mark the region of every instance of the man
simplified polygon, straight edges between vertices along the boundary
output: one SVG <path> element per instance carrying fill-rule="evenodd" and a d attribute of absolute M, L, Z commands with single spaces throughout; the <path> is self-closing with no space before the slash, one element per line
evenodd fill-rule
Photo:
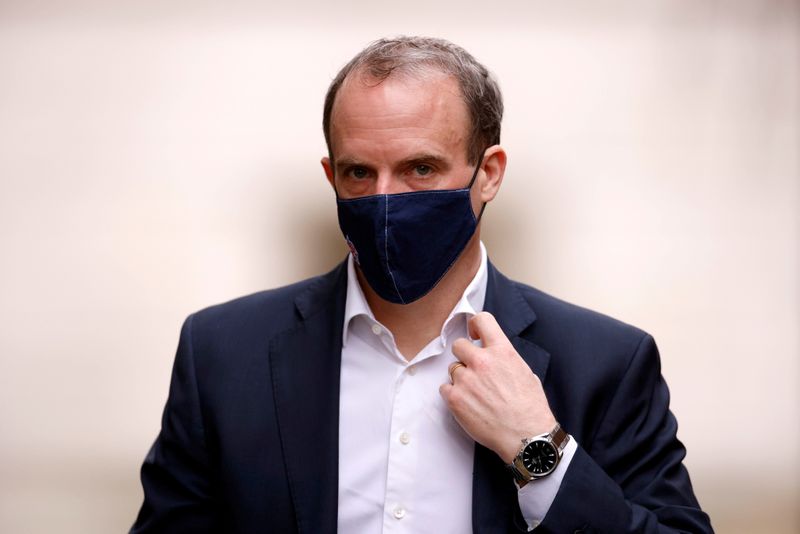
<path fill-rule="evenodd" d="M 560 301 L 502 276 L 487 259 L 480 237 L 480 216 L 501 188 L 507 157 L 499 143 L 502 102 L 498 87 L 485 68 L 461 48 L 445 41 L 425 38 L 400 38 L 375 42 L 346 65 L 332 83 L 326 99 L 323 122 L 329 153 L 321 162 L 337 201 L 340 226 L 351 251 L 347 261 L 326 275 L 203 310 L 189 317 L 183 327 L 161 431 L 142 468 L 145 500 L 132 532 L 528 532 L 711 532 L 710 522 L 694 498 L 664 383 L 653 338 L 639 330 Z"/>

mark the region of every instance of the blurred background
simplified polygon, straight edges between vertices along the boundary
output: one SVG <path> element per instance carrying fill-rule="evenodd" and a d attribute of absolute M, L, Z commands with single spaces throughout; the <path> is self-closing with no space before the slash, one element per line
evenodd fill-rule
<path fill-rule="evenodd" d="M 339 67 L 375 37 L 404 33 L 441 36 L 462 45 L 497 74 L 507 100 L 503 139 L 510 158 L 504 187 L 484 217 L 484 240 L 494 262 L 507 274 L 555 295 L 630 322 L 652 333 L 658 341 L 696 492 L 719 532 L 797 533 L 800 529 L 800 393 L 800 6 L 795 1 L 617 1 L 369 2 L 205 2 L 0 0 L 0 532 L 110 533 L 128 531 L 142 499 L 137 469 L 158 431 L 180 326 L 187 314 L 211 304 L 327 271 L 346 255 L 336 222 L 334 198 L 318 163 L 325 150 L 320 124 L 324 91 Z"/>

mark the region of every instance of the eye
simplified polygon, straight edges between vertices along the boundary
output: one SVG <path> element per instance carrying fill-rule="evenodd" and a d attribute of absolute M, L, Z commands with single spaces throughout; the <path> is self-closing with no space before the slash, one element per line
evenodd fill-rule
<path fill-rule="evenodd" d="M 363 167 L 353 167 L 347 170 L 346 175 L 359 180 L 367 178 L 369 173 L 367 169 Z"/>
<path fill-rule="evenodd" d="M 425 164 L 419 164 L 414 167 L 414 169 L 415 173 L 419 176 L 426 176 L 432 173 L 434 169 L 430 166 Z"/>

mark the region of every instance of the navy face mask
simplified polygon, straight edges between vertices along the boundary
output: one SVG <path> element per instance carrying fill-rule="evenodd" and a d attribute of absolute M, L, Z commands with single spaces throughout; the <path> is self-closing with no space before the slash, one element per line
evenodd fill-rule
<path fill-rule="evenodd" d="M 467 187 L 462 189 L 417 191 L 393 194 L 383 194 L 347 199 L 337 198 L 339 225 L 355 261 L 372 289 L 383 299 L 397 304 L 408 304 L 424 296 L 433 289 L 459 257 L 473 235 L 485 207 L 485 202 L 477 219 L 472 209 L 470 191 L 481 165 L 480 161 Z"/>

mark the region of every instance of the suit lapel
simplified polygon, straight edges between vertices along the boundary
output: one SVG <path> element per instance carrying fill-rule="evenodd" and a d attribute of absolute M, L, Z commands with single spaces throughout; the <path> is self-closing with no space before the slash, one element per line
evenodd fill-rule
<path fill-rule="evenodd" d="M 524 297 L 515 282 L 508 279 L 495 268 L 493 264 L 489 263 L 487 290 L 484 309 L 494 315 L 503 331 L 532 370 L 541 380 L 545 380 L 550 357 L 546 351 L 521 335 L 536 321 L 536 314 Z"/>
<path fill-rule="evenodd" d="M 492 451 L 476 443 L 474 466 L 473 489 L 473 531 L 477 534 L 508 532 L 519 530 L 523 532 L 527 530 L 522 519 L 518 504 L 517 491 L 510 474 L 501 459 Z M 489 262 L 487 291 L 484 309 L 494 315 L 504 332 L 520 355 L 544 383 L 549 362 L 549 354 L 540 347 L 522 336 L 525 332 L 536 320 L 535 313 L 514 283 L 501 274 L 493 265 Z"/>
<path fill-rule="evenodd" d="M 343 316 L 346 291 L 346 270 L 343 263 L 339 268 L 321 279 L 297 299 L 296 305 L 302 319 L 295 327 L 277 336 L 270 344 L 270 357 L 275 405 L 291 495 L 293 500 L 299 533 L 318 532 L 335 532 L 337 524 L 339 393 Z"/>

